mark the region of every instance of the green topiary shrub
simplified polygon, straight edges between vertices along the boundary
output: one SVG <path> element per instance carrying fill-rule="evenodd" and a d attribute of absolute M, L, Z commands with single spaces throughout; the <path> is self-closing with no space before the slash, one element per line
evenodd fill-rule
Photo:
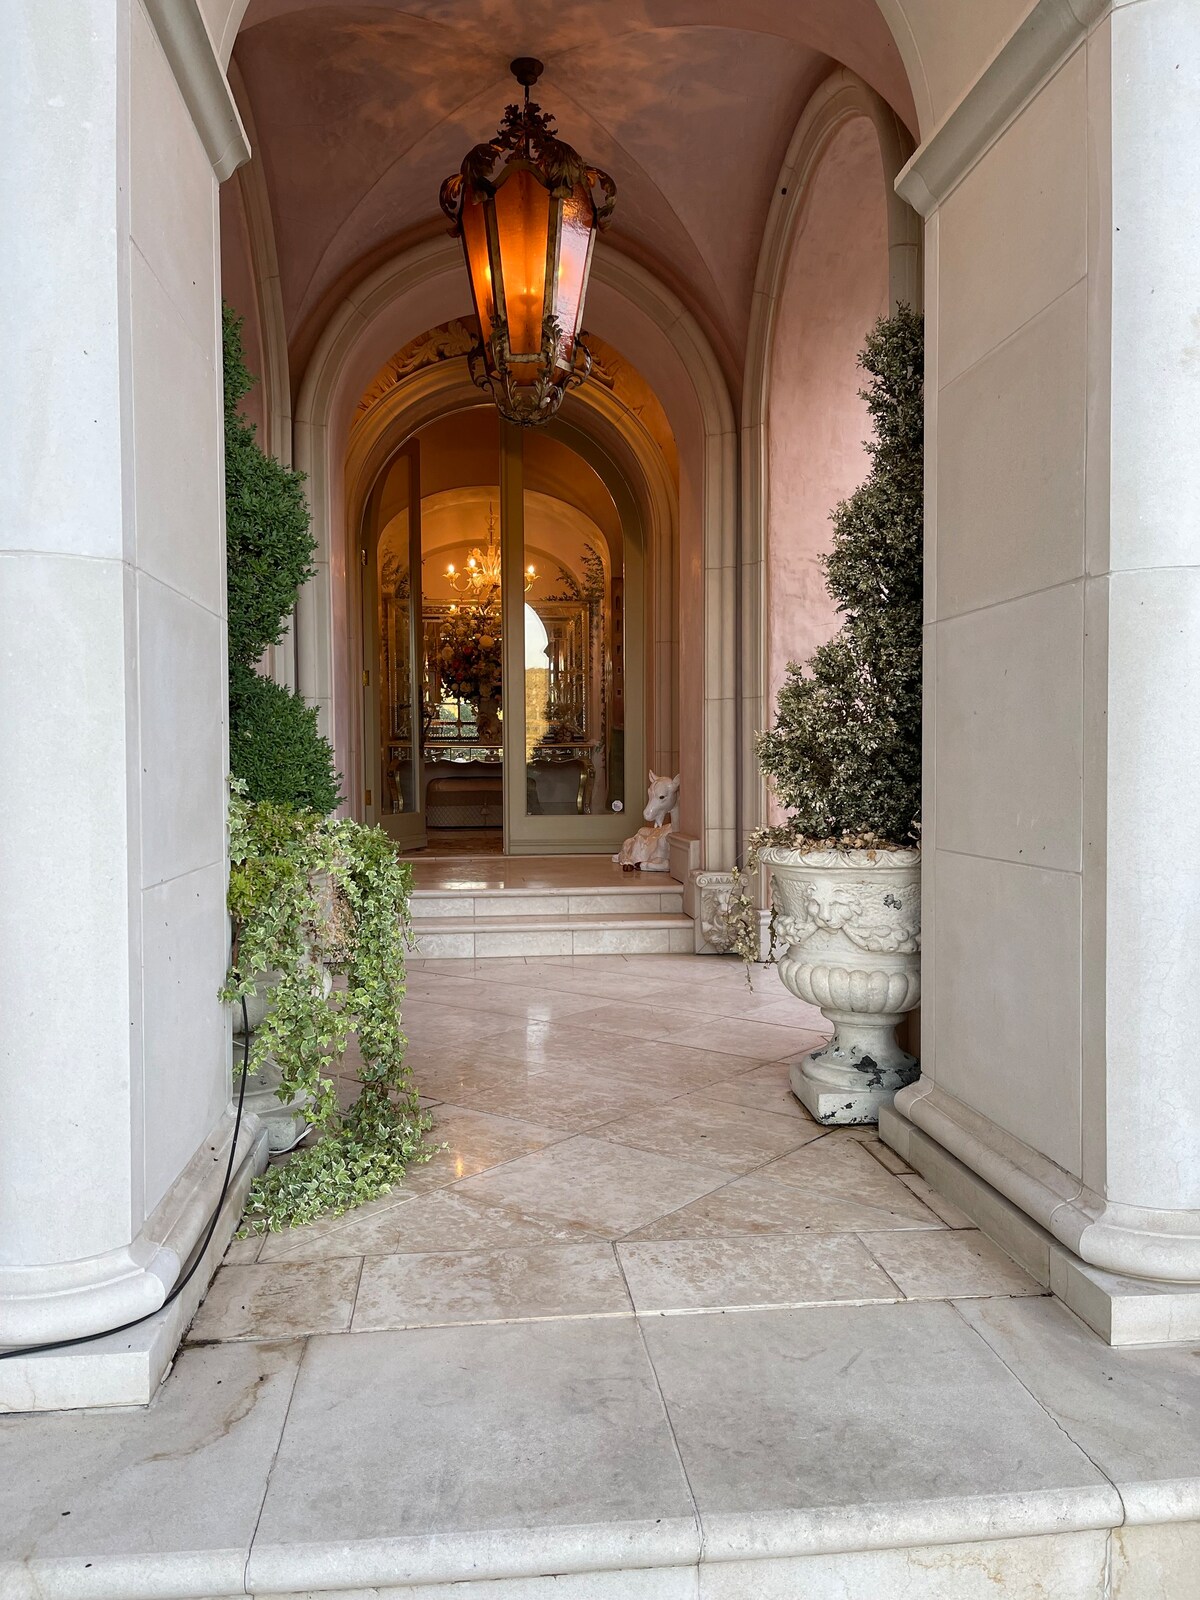
<path fill-rule="evenodd" d="M 870 379 L 862 393 L 874 424 L 870 473 L 860 488 L 833 511 L 833 547 L 824 562 L 829 590 L 845 619 L 837 636 L 817 649 L 807 666 L 790 663 L 778 697 L 775 729 L 755 738 L 759 764 L 789 816 L 788 827 L 760 837 L 758 843 L 838 841 L 849 844 L 911 845 L 920 833 L 923 468 L 923 318 L 909 307 L 876 323 L 858 360 Z"/>
<path fill-rule="evenodd" d="M 258 675 L 253 667 L 268 647 L 281 642 L 301 585 L 311 577 L 314 546 L 302 476 L 266 455 L 257 442 L 254 427 L 242 416 L 238 405 L 255 381 L 246 368 L 241 339 L 241 321 L 227 305 L 223 313 L 227 580 L 230 689 L 230 763 L 233 776 L 245 783 L 248 797 L 329 812 L 339 803 L 340 783 L 330 747 L 317 730 L 316 713 L 296 694 Z"/>
<path fill-rule="evenodd" d="M 245 784 L 248 796 L 326 815 L 338 806 L 340 795 L 328 742 L 318 734 L 316 709 L 307 705 L 303 698 L 241 663 L 230 663 L 230 762 L 232 775 Z"/>

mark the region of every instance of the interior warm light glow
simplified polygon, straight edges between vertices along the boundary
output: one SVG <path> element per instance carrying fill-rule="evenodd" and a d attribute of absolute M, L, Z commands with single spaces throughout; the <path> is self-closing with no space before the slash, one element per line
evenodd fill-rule
<path fill-rule="evenodd" d="M 510 105 L 492 142 L 472 148 L 459 171 L 444 181 L 439 199 L 462 241 L 482 342 L 467 357 L 474 382 L 490 392 L 503 416 L 523 426 L 543 422 L 555 414 L 567 389 L 586 380 L 592 362 L 579 334 L 595 232 L 606 224 L 615 203 L 615 186 L 608 175 L 591 166 L 558 136 L 551 119 L 528 97 L 543 68 L 539 61 L 520 57 L 511 68 L 525 90 L 524 105 Z"/>

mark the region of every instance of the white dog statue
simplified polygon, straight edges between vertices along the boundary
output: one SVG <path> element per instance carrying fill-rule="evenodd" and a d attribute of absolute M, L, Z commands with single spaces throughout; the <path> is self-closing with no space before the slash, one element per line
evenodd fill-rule
<path fill-rule="evenodd" d="M 632 837 L 624 842 L 619 852 L 612 859 L 626 871 L 667 872 L 669 868 L 668 838 L 677 825 L 680 779 L 678 774 L 672 778 L 660 777 L 651 769 L 649 773 L 649 787 L 643 816 L 648 826 L 643 827 Z"/>

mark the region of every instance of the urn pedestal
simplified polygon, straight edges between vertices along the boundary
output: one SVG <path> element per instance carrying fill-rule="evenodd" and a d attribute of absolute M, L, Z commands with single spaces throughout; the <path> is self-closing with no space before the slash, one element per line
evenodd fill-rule
<path fill-rule="evenodd" d="M 277 1155 L 292 1150 L 308 1131 L 307 1110 L 312 1098 L 305 1092 L 281 1099 L 282 1069 L 269 1054 L 246 1082 L 243 1104 L 245 1113 L 256 1115 L 266 1129 L 270 1155 Z M 240 1091 L 247 1040 L 245 1028 L 248 1024 L 251 1046 L 255 1031 L 262 1026 L 273 1006 L 273 992 L 279 973 L 267 972 L 258 975 L 256 993 L 246 996 L 244 1016 L 240 1001 L 233 1006 L 234 1061 L 233 1092 L 235 1100 Z M 322 974 L 323 986 L 327 995 L 332 987 L 332 976 L 327 971 Z"/>
<path fill-rule="evenodd" d="M 895 1028 L 903 1015 L 917 1005 L 920 997 L 920 854 L 918 850 L 801 851 L 774 847 L 762 852 L 761 863 L 770 868 L 776 907 L 775 938 L 786 949 L 778 963 L 781 980 L 793 995 L 817 1007 L 836 1029 L 830 1043 L 791 1065 L 791 1090 L 819 1122 L 832 1125 L 877 1123 L 880 1107 L 890 1105 L 897 1091 L 918 1076 L 917 1062 L 896 1043 Z"/>

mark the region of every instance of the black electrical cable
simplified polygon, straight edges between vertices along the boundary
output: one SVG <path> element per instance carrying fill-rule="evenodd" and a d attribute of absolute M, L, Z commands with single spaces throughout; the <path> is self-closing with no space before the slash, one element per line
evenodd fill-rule
<path fill-rule="evenodd" d="M 0 1352 L 0 1360 L 23 1356 L 37 1355 L 95 1341 L 133 1328 L 159 1314 L 176 1300 L 193 1277 L 205 1255 L 213 1236 L 228 1193 L 234 1167 L 242 1117 L 247 1075 L 250 1034 L 246 1001 L 243 996 L 241 1003 L 243 1026 L 243 1071 L 227 1168 L 221 1191 L 203 1240 L 195 1251 L 191 1264 L 178 1280 L 159 1307 L 121 1325 L 89 1334 L 28 1347 L 15 1347 Z"/>

